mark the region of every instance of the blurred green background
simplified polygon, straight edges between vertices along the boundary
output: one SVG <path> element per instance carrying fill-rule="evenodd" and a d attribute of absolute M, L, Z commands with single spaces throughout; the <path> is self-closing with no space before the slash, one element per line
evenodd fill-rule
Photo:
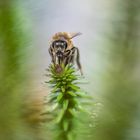
<path fill-rule="evenodd" d="M 62 0 L 43 0 L 39 1 L 35 0 L 1 0 L 0 3 L 0 102 L 1 106 L 0 113 L 0 140 L 52 140 L 55 132 L 47 127 L 46 116 L 40 115 L 44 109 L 44 98 L 50 90 L 44 82 L 47 78 L 44 76 L 45 70 L 48 66 L 50 62 L 50 57 L 48 53 L 49 42 L 53 34 L 60 31 L 73 32 L 81 31 L 83 35 L 78 37 L 73 40 L 75 45 L 80 49 L 81 59 L 85 79 L 88 83 L 81 86 L 90 95 L 94 97 L 92 103 L 84 109 L 89 110 L 89 114 L 81 113 L 79 119 L 81 119 L 83 123 L 75 122 L 76 126 L 75 131 L 77 135 L 76 140 L 82 140 L 86 138 L 88 140 L 140 140 L 140 124 L 139 120 L 140 114 L 140 94 L 140 76 L 139 72 L 140 66 L 139 64 L 140 56 L 140 0 L 97 0 L 99 1 L 91 0 L 82 1 L 78 0 L 70 0 L 66 1 Z"/>

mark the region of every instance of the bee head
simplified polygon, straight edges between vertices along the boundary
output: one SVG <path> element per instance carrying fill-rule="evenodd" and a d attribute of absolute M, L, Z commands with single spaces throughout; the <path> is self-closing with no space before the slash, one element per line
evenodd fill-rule
<path fill-rule="evenodd" d="M 63 42 L 65 47 L 63 48 L 67 49 L 70 49 L 74 46 L 72 40 L 74 37 L 81 35 L 81 33 L 77 32 L 79 33 L 71 33 L 63 32 L 59 32 L 55 34 L 52 38 L 52 42 L 59 42 L 61 44 Z M 55 43 L 54 44 L 55 46 Z"/>
<path fill-rule="evenodd" d="M 67 49 L 67 42 L 63 40 L 57 40 L 52 43 L 52 47 L 53 47 L 55 51 L 57 56 L 59 57 L 63 57 L 63 54 L 66 49 Z"/>

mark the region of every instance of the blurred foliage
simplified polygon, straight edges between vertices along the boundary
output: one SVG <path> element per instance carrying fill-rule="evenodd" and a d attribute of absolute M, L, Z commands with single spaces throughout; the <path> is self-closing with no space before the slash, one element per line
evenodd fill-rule
<path fill-rule="evenodd" d="M 19 140 L 21 139 L 26 140 L 30 139 L 31 140 L 31 136 L 26 130 L 21 118 L 22 106 L 23 101 L 24 103 L 24 98 L 23 98 L 27 93 L 28 83 L 27 74 L 27 70 L 26 70 L 28 67 L 26 59 L 27 55 L 27 46 L 29 46 L 28 41 L 26 34 L 27 29 L 26 27 L 26 23 L 20 10 L 16 1 L 6 0 L 4 1 L 0 1 L 0 58 L 0 107 L 1 105 L 0 114 L 0 139 L 3 140 Z"/>
<path fill-rule="evenodd" d="M 29 102 L 28 106 L 23 106 L 25 98 L 29 94 L 30 78 L 27 72 L 28 66 L 28 56 L 30 51 L 28 49 L 29 44 L 29 39 L 25 17 L 22 13 L 16 0 L 2 0 L 0 3 L 0 76 L 0 102 L 1 106 L 0 113 L 0 140 L 27 140 L 58 139 L 65 140 L 69 139 L 74 140 L 80 140 L 84 139 L 91 140 L 127 140 L 131 139 L 139 140 L 140 136 L 138 132 L 140 124 L 139 122 L 140 106 L 139 102 L 140 96 L 139 94 L 140 90 L 139 86 L 140 82 L 139 72 L 140 46 L 140 0 L 115 0 L 114 7 L 114 15 L 112 11 L 111 25 L 107 28 L 109 35 L 102 39 L 106 39 L 104 49 L 106 49 L 109 54 L 102 56 L 107 65 L 104 69 L 104 75 L 101 79 L 100 95 L 97 96 L 100 98 L 100 103 L 91 104 L 91 102 L 86 100 L 87 98 L 84 94 L 80 95 L 81 90 L 77 84 L 82 81 L 80 79 L 77 83 L 78 78 L 73 67 L 69 67 L 64 68 L 64 73 L 58 68 L 61 74 L 57 74 L 53 66 L 51 68 L 51 79 L 49 82 L 53 90 L 50 95 L 50 111 L 52 112 L 41 114 L 44 106 L 41 99 L 41 101 L 37 99 Z M 47 128 L 39 127 L 47 120 Z M 86 105 L 86 110 L 90 112 L 86 114 L 84 109 L 80 106 Z M 57 121 L 49 123 L 48 119 L 53 120 L 57 117 Z M 45 135 L 41 132 L 47 130 Z M 78 99 L 78 98 L 82 97 L 83 101 Z M 48 104 L 45 108 L 49 109 Z M 23 111 L 25 111 L 23 116 Z"/>
<path fill-rule="evenodd" d="M 140 96 L 139 94 L 140 90 L 139 85 L 140 84 L 139 73 L 137 73 L 139 64 L 140 48 L 139 49 L 140 43 L 139 39 L 140 27 L 140 0 L 129 0 L 119 1 L 121 0 L 115 2 L 115 14 L 111 16 L 112 25 L 108 29 L 109 33 L 108 40 L 108 46 L 104 49 L 108 49 L 109 54 L 105 56 L 107 63 L 104 73 L 104 77 L 102 77 L 102 84 L 103 86 L 101 90 L 101 101 L 103 105 L 101 112 L 99 114 L 98 120 L 98 124 L 94 131 L 93 136 L 94 140 L 118 140 L 133 139 L 135 138 L 130 136 L 130 129 L 132 129 L 134 120 L 138 110 Z"/>

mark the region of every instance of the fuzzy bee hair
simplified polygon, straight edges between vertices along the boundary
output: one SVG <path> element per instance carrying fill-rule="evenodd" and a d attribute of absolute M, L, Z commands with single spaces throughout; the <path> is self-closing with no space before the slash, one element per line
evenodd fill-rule
<path fill-rule="evenodd" d="M 74 45 L 73 46 L 72 38 L 76 37 L 77 36 L 81 35 L 81 33 L 80 32 L 76 33 L 71 33 L 63 32 L 59 32 L 57 33 L 52 37 L 52 41 L 51 42 L 55 41 L 56 40 L 61 40 L 61 39 L 67 42 L 68 46 L 67 50 L 68 49 L 71 49 Z"/>
<path fill-rule="evenodd" d="M 52 61 L 54 64 L 58 64 L 63 63 L 66 65 L 72 63 L 73 65 L 76 59 L 76 61 L 77 65 L 81 72 L 82 75 L 82 68 L 80 62 L 80 58 L 79 49 L 73 45 L 72 39 L 77 36 L 81 35 L 81 33 L 77 32 L 79 33 L 71 33 L 63 32 L 59 32 L 53 35 L 55 36 L 52 37 L 51 44 L 49 50 L 50 56 L 52 57 Z M 53 46 L 53 43 L 57 41 L 64 41 L 67 45 L 67 47 L 63 49 L 60 53 L 61 53 L 61 57 L 60 58 L 57 54 L 59 53 L 57 53 L 58 49 L 57 48 Z"/>

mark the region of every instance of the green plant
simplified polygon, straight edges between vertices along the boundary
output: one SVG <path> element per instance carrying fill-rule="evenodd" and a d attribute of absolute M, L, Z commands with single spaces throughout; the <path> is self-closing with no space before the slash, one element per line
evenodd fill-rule
<path fill-rule="evenodd" d="M 57 131 L 57 138 L 54 139 L 69 140 L 74 140 L 74 139 L 76 136 L 74 130 L 73 132 L 75 123 L 77 116 L 78 111 L 83 110 L 78 99 L 79 98 L 80 98 L 86 95 L 84 94 L 78 85 L 79 75 L 76 74 L 76 72 L 75 68 L 71 65 L 64 66 L 63 64 L 61 65 L 55 65 L 51 64 L 49 68 L 49 74 L 50 80 L 46 83 L 49 83 L 52 89 L 50 94 L 49 95 L 49 103 L 50 103 L 52 107 L 50 111 L 54 113 L 51 114 L 54 114 L 53 119 L 54 120 L 55 120 L 56 125 L 55 127 Z"/>
<path fill-rule="evenodd" d="M 106 53 L 103 57 L 107 65 L 104 67 L 102 81 L 101 80 L 102 86 L 100 90 L 100 99 L 103 105 L 98 118 L 98 126 L 93 131 L 93 138 L 91 139 L 98 140 L 126 140 L 139 139 L 139 133 L 136 133 L 138 128 L 135 123 L 136 122 L 140 122 L 136 118 L 138 117 L 139 107 L 140 90 L 139 85 L 140 81 L 138 77 L 139 73 L 136 72 L 139 68 L 140 51 L 139 47 L 140 45 L 139 38 L 140 24 L 139 20 L 140 14 L 140 0 L 126 0 L 124 1 L 120 0 L 116 0 L 113 5 L 115 6 L 113 9 L 111 20 L 112 26 L 109 25 L 108 29 L 107 44 L 103 47 L 110 53 Z M 138 127 L 139 124 L 137 123 Z"/>
<path fill-rule="evenodd" d="M 22 119 L 21 120 L 22 108 L 23 110 L 22 105 L 24 101 L 24 96 L 28 94 L 29 93 L 27 87 L 29 82 L 27 70 L 28 68 L 27 58 L 29 49 L 28 50 L 29 42 L 29 29 L 27 26 L 26 18 L 25 18 L 23 13 L 24 13 L 19 6 L 18 2 L 16 0 L 10 1 L 12 0 L 7 0 L 5 1 L 0 1 L 0 102 L 1 106 L 0 113 L 0 139 L 3 140 L 21 140 L 26 139 L 26 140 L 30 139 L 31 140 L 32 136 L 28 135 L 28 133 Z M 28 33 L 27 31 L 28 28 Z"/>

